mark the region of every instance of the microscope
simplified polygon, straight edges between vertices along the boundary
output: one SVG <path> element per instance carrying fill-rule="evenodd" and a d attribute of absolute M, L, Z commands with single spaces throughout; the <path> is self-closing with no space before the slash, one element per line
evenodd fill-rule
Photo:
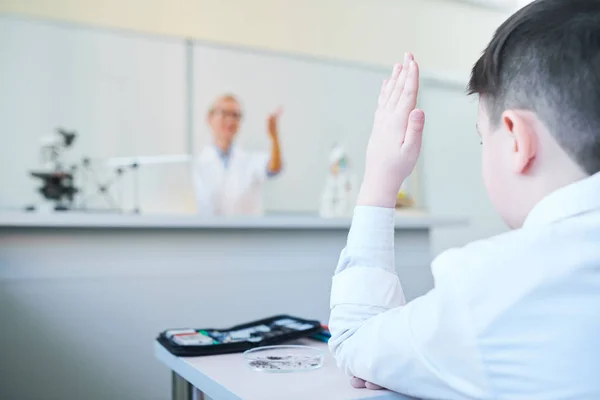
<path fill-rule="evenodd" d="M 55 136 L 47 138 L 42 141 L 41 152 L 42 160 L 45 166 L 45 170 L 39 171 L 30 171 L 32 177 L 42 180 L 42 185 L 38 190 L 45 199 L 55 202 L 54 210 L 59 211 L 67 211 L 73 208 L 75 194 L 79 191 L 74 184 L 74 178 L 75 166 L 67 167 L 64 163 L 62 157 L 65 151 L 71 147 L 77 135 L 76 132 L 58 128 Z M 31 211 L 35 210 L 35 206 L 30 206 L 26 209 Z"/>

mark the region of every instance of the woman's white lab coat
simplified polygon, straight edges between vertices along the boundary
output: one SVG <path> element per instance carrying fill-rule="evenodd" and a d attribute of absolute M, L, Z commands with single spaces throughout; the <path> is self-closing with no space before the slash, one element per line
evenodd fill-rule
<path fill-rule="evenodd" d="M 215 146 L 206 146 L 193 162 L 193 175 L 197 204 L 198 213 L 202 215 L 221 215 L 225 216 L 242 215 L 259 215 L 263 213 L 262 196 L 262 185 L 268 177 L 268 169 L 269 155 L 262 153 L 247 152 L 237 147 L 231 147 L 226 161 Z"/>

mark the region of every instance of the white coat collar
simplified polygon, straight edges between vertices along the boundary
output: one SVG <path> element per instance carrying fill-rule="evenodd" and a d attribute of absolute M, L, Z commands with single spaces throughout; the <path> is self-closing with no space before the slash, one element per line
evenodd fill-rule
<path fill-rule="evenodd" d="M 224 155 L 217 146 L 213 144 L 208 145 L 204 146 L 200 153 L 200 157 L 203 158 L 209 157 L 216 158 L 222 158 Z M 234 155 L 240 154 L 240 150 L 234 145 L 232 145 L 228 152 L 225 156 L 231 159 L 235 156 Z"/>
<path fill-rule="evenodd" d="M 528 215 L 523 226 L 524 228 L 549 224 L 560 220 L 600 209 L 600 172 L 589 177 L 566 186 L 555 191 L 540 201 L 531 211 Z"/>

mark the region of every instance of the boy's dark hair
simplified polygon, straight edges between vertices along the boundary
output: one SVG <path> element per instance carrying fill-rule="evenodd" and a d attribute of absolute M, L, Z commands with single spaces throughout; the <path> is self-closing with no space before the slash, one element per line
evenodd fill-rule
<path fill-rule="evenodd" d="M 469 94 L 480 94 L 489 113 L 492 125 L 497 127 L 500 122 L 502 112 L 507 109 L 525 109 L 534 111 L 549 129 L 561 147 L 590 175 L 600 171 L 600 0 L 537 0 L 516 13 L 498 28 L 491 42 L 473 68 L 468 88 Z"/>

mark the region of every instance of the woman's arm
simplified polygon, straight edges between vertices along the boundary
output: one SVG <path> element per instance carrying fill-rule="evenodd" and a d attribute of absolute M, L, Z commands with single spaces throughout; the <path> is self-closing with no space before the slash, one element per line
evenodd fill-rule
<path fill-rule="evenodd" d="M 268 119 L 268 133 L 271 140 L 271 146 L 270 157 L 268 165 L 268 175 L 271 176 L 277 175 L 282 169 L 282 163 L 281 148 L 279 139 L 278 124 L 278 119 L 282 113 L 282 109 L 280 108 L 270 115 Z"/>

